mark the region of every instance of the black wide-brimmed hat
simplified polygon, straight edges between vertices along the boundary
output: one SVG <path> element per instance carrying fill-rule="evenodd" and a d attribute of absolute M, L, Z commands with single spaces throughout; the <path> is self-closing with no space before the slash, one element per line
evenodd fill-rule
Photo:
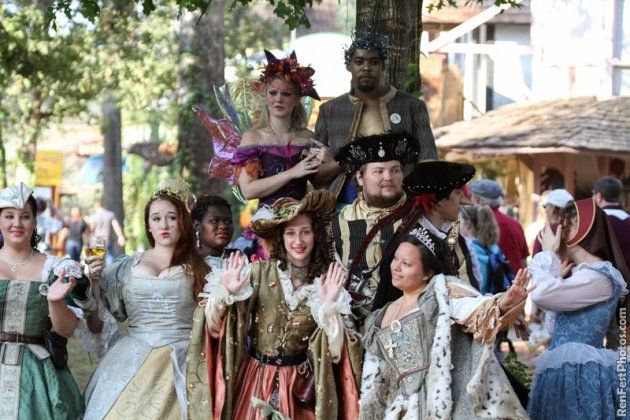
<path fill-rule="evenodd" d="M 354 173 L 363 165 L 367 163 L 378 162 L 384 162 L 397 160 L 403 165 L 417 162 L 420 152 L 420 148 L 418 140 L 408 133 L 388 133 L 361 137 L 357 138 L 340 149 L 335 156 L 335 161 L 349 173 Z"/>
<path fill-rule="evenodd" d="M 418 163 L 410 174 L 405 177 L 403 181 L 403 188 L 411 195 L 417 195 L 425 193 L 433 193 L 440 197 L 446 197 L 452 190 L 461 188 L 472 179 L 476 171 L 472 165 L 452 162 L 434 160 L 436 161 L 426 161 Z"/>

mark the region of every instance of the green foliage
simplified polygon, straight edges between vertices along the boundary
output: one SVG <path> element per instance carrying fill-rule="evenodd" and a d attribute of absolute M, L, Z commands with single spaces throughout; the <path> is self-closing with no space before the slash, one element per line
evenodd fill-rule
<path fill-rule="evenodd" d="M 1 129 L 5 137 L 17 139 L 16 156 L 22 166 L 32 173 L 37 140 L 43 128 L 51 121 L 59 121 L 69 115 L 76 115 L 85 110 L 88 100 L 93 97 L 98 89 L 98 81 L 91 70 L 89 58 L 84 52 L 92 38 L 85 25 L 76 24 L 72 31 L 54 32 L 48 30 L 45 10 L 35 7 L 8 6 L 0 4 L 0 119 Z"/>
<path fill-rule="evenodd" d="M 532 374 L 529 370 L 528 367 L 521 362 L 517 360 L 517 355 L 514 353 L 510 353 L 506 355 L 504 360 L 503 365 L 518 381 L 528 389 L 530 389 L 532 380 Z"/>
<path fill-rule="evenodd" d="M 403 90 L 419 98 L 423 95 L 420 89 L 420 68 L 419 64 L 409 63 L 406 68 L 406 72 L 407 76 L 403 84 Z M 417 89 L 411 92 L 410 89 L 415 86 Z"/>
<path fill-rule="evenodd" d="M 459 2 L 458 0 L 431 0 L 427 7 L 429 12 L 441 9 L 448 6 L 457 7 Z M 492 3 L 497 6 L 503 6 L 508 5 L 512 7 L 522 7 L 522 0 L 496 0 L 492 1 L 486 1 L 485 3 Z M 482 4 L 485 0 L 466 0 L 465 5 L 468 6 L 472 4 L 477 3 Z"/>
<path fill-rule="evenodd" d="M 274 13 L 288 25 L 290 29 L 294 29 L 301 25 L 309 27 L 311 26 L 305 11 L 306 6 L 312 7 L 314 1 L 320 4 L 321 0 L 267 0 L 270 5 L 274 6 Z M 207 8 L 212 6 L 212 0 L 165 0 L 160 3 L 150 0 L 135 0 L 127 2 L 132 6 L 135 4 L 139 5 L 143 15 L 147 16 L 157 9 L 160 5 L 165 6 L 173 5 L 178 7 L 180 15 L 183 10 L 205 12 Z M 78 12 L 91 22 L 95 22 L 97 17 L 99 17 L 108 6 L 104 4 L 101 6 L 97 0 L 78 0 L 79 6 Z M 74 0 L 55 0 L 48 13 L 48 18 L 54 28 L 57 22 L 56 13 L 61 13 L 70 19 L 75 14 L 71 6 Z M 232 0 L 230 4 L 230 9 L 234 10 L 239 6 L 249 6 L 254 0 Z"/>
<path fill-rule="evenodd" d="M 230 65 L 236 68 L 236 76 L 240 79 L 250 77 L 251 70 L 256 70 L 248 60 L 255 52 L 260 52 L 264 49 L 283 49 L 289 34 L 283 21 L 276 17 L 264 18 L 253 8 L 234 4 L 229 13 L 225 13 L 225 28 L 240 28 L 236 30 L 226 31 L 225 40 L 226 65 Z M 255 4 L 262 4 L 265 2 L 259 1 Z"/>

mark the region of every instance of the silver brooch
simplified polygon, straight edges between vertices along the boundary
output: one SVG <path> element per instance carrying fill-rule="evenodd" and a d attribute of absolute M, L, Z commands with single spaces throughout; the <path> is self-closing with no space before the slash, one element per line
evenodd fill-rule
<path fill-rule="evenodd" d="M 401 116 L 397 113 L 392 113 L 390 116 L 390 121 L 394 124 L 399 124 L 401 121 Z"/>
<path fill-rule="evenodd" d="M 386 153 L 384 149 L 383 148 L 382 143 L 379 143 L 379 151 L 378 149 L 377 155 L 381 158 L 385 157 Z"/>
<path fill-rule="evenodd" d="M 49 285 L 45 283 L 42 283 L 39 287 L 38 289 L 40 294 L 43 296 L 47 296 L 48 294 L 49 289 Z"/>

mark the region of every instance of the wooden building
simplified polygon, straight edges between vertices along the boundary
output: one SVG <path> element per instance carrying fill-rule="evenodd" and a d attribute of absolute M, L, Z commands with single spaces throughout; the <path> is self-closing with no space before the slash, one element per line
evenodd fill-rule
<path fill-rule="evenodd" d="M 510 202 L 518 204 L 521 224 L 531 223 L 535 216 L 535 204 L 532 199 L 533 194 L 541 194 L 545 189 L 566 188 L 577 198 L 590 197 L 594 181 L 603 176 L 614 176 L 624 181 L 625 206 L 630 205 L 630 97 L 618 97 L 601 101 L 593 96 L 506 105 L 471 121 L 461 121 L 435 130 L 436 143 L 442 157 L 449 160 L 472 162 L 483 170 L 484 165 L 501 168 L 496 177 L 506 191 Z"/>

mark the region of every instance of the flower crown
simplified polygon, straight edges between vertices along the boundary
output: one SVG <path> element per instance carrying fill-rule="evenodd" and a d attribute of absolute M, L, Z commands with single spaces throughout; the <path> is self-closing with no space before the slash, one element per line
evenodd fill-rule
<path fill-rule="evenodd" d="M 427 230 L 421 227 L 412 230 L 409 234 L 417 239 L 421 242 L 430 250 L 433 255 L 435 255 L 435 244 L 429 234 Z"/>
<path fill-rule="evenodd" d="M 264 67 L 260 76 L 260 81 L 265 84 L 277 77 L 282 77 L 288 82 L 293 82 L 298 86 L 300 96 L 308 96 L 320 101 L 320 97 L 314 88 L 314 82 L 312 78 L 315 71 L 312 67 L 306 66 L 300 66 L 297 60 L 295 51 L 292 52 L 289 57 L 281 59 L 276 58 L 269 50 L 264 50 L 267 59 L 267 63 Z"/>

